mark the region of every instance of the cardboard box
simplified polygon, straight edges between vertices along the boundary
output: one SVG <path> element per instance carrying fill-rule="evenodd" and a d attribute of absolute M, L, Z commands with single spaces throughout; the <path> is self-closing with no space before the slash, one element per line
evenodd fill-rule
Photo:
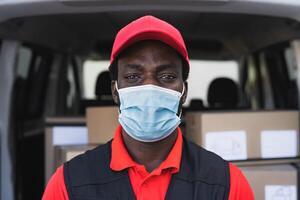
<path fill-rule="evenodd" d="M 55 149 L 55 158 L 56 168 L 63 164 L 63 163 L 68 161 L 77 156 L 84 153 L 88 150 L 90 150 L 96 147 L 96 145 L 70 145 L 66 146 L 56 146 Z"/>
<path fill-rule="evenodd" d="M 113 138 L 114 136 L 115 131 L 119 123 L 118 122 L 118 107 L 116 106 L 111 106 L 109 107 L 93 107 L 87 108 L 86 116 L 87 118 L 88 136 L 88 140 L 89 144 L 102 144 L 107 142 Z"/>
<path fill-rule="evenodd" d="M 118 124 L 118 107 L 92 107 L 87 109 L 87 114 L 86 118 L 66 117 L 47 118 L 46 121 L 45 150 L 45 182 L 47 183 L 51 176 L 55 171 L 57 167 L 65 161 L 78 154 L 82 153 L 91 147 L 101 144 L 105 143 L 113 138 L 116 128 Z M 82 150 L 78 149 L 82 148 Z"/>
<path fill-rule="evenodd" d="M 240 168 L 246 177 L 254 193 L 256 200 L 297 200 L 298 198 L 297 189 L 298 191 L 298 170 L 294 166 L 288 165 L 271 165 L 267 166 L 262 166 L 240 167 Z"/>
<path fill-rule="evenodd" d="M 45 143 L 45 183 L 47 183 L 51 176 L 55 171 L 57 167 L 56 161 L 57 159 L 55 149 L 57 146 L 76 145 L 87 145 L 88 141 L 88 132 L 85 123 L 86 123 L 85 118 L 63 117 L 59 117 L 55 118 L 46 118 Z"/>
<path fill-rule="evenodd" d="M 299 155 L 299 115 L 298 111 L 269 111 L 253 112 L 213 112 L 209 113 L 197 112 L 190 112 L 186 114 L 186 137 L 205 148 L 218 154 L 226 160 L 251 160 L 298 157 Z"/>

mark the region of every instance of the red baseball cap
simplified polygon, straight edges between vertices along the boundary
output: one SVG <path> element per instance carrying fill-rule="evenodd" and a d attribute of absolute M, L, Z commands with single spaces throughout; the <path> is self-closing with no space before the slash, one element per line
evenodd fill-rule
<path fill-rule="evenodd" d="M 113 63 L 120 52 L 136 42 L 144 40 L 158 40 L 168 45 L 174 49 L 184 58 L 189 66 L 189 59 L 186 47 L 183 39 L 181 34 L 175 27 L 168 23 L 153 16 L 148 15 L 143 17 L 137 19 L 137 20 L 133 21 L 121 29 L 117 34 L 115 38 L 111 54 L 110 60 L 110 64 Z"/>

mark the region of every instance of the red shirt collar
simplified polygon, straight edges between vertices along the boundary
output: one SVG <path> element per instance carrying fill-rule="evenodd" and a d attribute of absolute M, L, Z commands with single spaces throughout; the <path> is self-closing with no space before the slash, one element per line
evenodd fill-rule
<path fill-rule="evenodd" d="M 112 142 L 112 147 L 111 145 L 112 150 L 110 166 L 111 169 L 115 171 L 120 171 L 125 169 L 128 168 L 140 166 L 140 164 L 136 163 L 131 157 L 128 152 L 123 141 L 121 133 L 123 128 L 119 125 L 116 130 L 114 138 Z M 182 135 L 180 128 L 177 128 L 178 135 L 175 143 L 165 161 L 164 160 L 158 168 L 162 170 L 165 169 L 171 168 L 173 173 L 178 172 L 180 168 L 181 157 L 182 153 L 182 144 L 183 140 Z"/>

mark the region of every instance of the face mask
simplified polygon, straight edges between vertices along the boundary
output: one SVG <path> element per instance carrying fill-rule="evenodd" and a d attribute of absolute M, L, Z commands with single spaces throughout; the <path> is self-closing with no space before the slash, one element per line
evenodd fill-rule
<path fill-rule="evenodd" d="M 177 115 L 181 97 L 184 92 L 184 86 L 182 93 L 172 90 L 153 85 L 141 85 L 143 86 L 138 86 L 123 88 L 118 90 L 120 102 L 120 107 L 119 122 L 128 135 L 137 140 L 143 142 L 153 142 L 161 140 L 167 137 L 177 128 L 180 123 L 180 119 Z"/>

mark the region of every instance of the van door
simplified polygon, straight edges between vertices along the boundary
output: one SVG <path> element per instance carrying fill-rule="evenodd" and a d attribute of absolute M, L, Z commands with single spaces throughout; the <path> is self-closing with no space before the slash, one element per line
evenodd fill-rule
<path fill-rule="evenodd" d="M 15 171 L 13 179 L 16 199 L 40 199 L 44 187 L 43 183 L 44 171 L 44 126 L 45 104 L 50 72 L 52 67 L 53 55 L 52 51 L 40 47 L 25 45 L 20 45 L 17 52 L 16 63 L 16 73 L 12 91 L 10 117 L 10 143 L 12 151 L 13 169 Z"/>
<path fill-rule="evenodd" d="M 12 104 L 11 103 L 11 95 L 13 87 L 13 83 L 15 75 L 15 63 L 19 46 L 19 42 L 12 40 L 3 40 L 1 45 L 0 56 L 0 118 L 0 149 L 1 157 L 0 155 L 1 165 L 1 174 L 0 172 L 1 186 L 0 191 L 1 195 L 1 199 L 11 200 L 14 199 L 13 187 L 13 173 L 12 166 L 13 164 L 11 152 L 11 147 L 9 143 L 10 137 L 10 132 L 9 134 L 10 127 L 10 123 L 11 119 L 10 112 Z"/>

